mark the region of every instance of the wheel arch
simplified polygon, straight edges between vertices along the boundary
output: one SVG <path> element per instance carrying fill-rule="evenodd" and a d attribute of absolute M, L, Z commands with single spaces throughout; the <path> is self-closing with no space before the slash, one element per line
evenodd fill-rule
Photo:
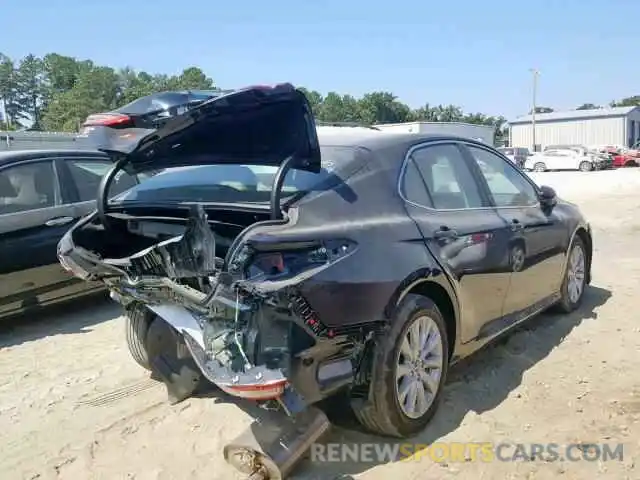
<path fill-rule="evenodd" d="M 457 297 L 444 273 L 438 270 L 428 269 L 422 269 L 415 272 L 404 280 L 395 291 L 386 308 L 386 317 L 391 318 L 392 312 L 408 294 L 415 294 L 429 298 L 435 303 L 442 314 L 444 318 L 447 329 L 447 336 L 449 347 L 449 358 L 453 358 L 458 342 L 458 334 L 461 330 L 460 323 L 460 309 Z"/>

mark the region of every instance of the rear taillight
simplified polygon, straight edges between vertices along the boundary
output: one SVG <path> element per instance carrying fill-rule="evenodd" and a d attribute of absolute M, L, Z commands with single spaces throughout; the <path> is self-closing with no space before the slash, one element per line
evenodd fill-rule
<path fill-rule="evenodd" d="M 286 277 L 295 276 L 313 269 L 328 266 L 340 260 L 354 251 L 357 246 L 354 242 L 347 240 L 333 240 L 314 243 L 312 246 L 309 242 L 288 242 L 280 244 L 275 243 L 267 245 L 254 245 L 255 250 L 248 267 L 245 272 L 248 279 L 258 279 L 262 276 L 266 279 L 276 279 L 280 277 Z"/>
<path fill-rule="evenodd" d="M 284 379 L 270 382 L 250 384 L 219 384 L 218 386 L 226 393 L 230 395 L 250 400 L 259 401 L 273 400 L 278 398 L 283 394 L 288 381 Z"/>
<path fill-rule="evenodd" d="M 94 114 L 89 116 L 86 120 L 84 124 L 85 127 L 90 126 L 105 126 L 115 128 L 132 126 L 133 124 L 132 118 L 128 115 L 115 113 L 103 113 L 99 114 Z"/>

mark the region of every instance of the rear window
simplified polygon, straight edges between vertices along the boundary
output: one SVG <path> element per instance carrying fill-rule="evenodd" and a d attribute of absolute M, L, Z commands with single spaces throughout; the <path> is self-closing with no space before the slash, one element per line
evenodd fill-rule
<path fill-rule="evenodd" d="M 161 172 L 122 194 L 113 198 L 112 203 L 179 203 L 183 202 L 242 203 L 260 203 L 269 202 L 272 186 L 278 167 L 252 164 L 236 165 L 232 164 L 224 165 L 210 165 L 172 168 Z M 356 149 L 349 147 L 322 147 L 322 168 L 319 173 L 315 173 L 292 169 L 288 171 L 282 190 L 283 199 L 298 194 L 332 189 L 342 183 L 341 171 L 355 156 Z"/>
<path fill-rule="evenodd" d="M 198 103 L 209 99 L 216 95 L 215 92 L 165 92 L 163 93 L 155 94 L 140 98 L 116 110 L 119 113 L 134 115 L 140 115 L 158 111 L 181 105 L 186 105 L 192 103 Z"/>

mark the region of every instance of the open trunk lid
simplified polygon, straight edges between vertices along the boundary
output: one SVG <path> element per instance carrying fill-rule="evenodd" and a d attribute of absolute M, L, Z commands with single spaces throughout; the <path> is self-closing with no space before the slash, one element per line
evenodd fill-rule
<path fill-rule="evenodd" d="M 113 159 L 124 160 L 123 168 L 132 173 L 137 173 L 175 167 L 214 164 L 249 164 L 279 166 L 286 158 L 293 157 L 292 167 L 317 173 L 321 169 L 320 154 L 315 124 L 310 105 L 304 94 L 289 84 L 281 84 L 273 87 L 251 87 L 234 91 L 211 99 L 184 113 L 171 118 L 157 130 L 140 128 L 106 128 L 94 147 L 109 154 Z"/>

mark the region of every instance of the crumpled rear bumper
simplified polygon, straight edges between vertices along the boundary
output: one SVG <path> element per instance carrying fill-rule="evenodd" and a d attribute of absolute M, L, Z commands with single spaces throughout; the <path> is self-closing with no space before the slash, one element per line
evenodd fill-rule
<path fill-rule="evenodd" d="M 282 394 L 287 383 L 287 379 L 281 370 L 268 369 L 265 365 L 255 366 L 250 366 L 241 372 L 234 371 L 228 366 L 208 357 L 206 351 L 204 333 L 200 323 L 194 314 L 189 312 L 186 308 L 168 304 L 166 305 L 148 305 L 147 308 L 166 321 L 182 335 L 193 358 L 204 376 L 211 382 L 230 395 L 250 399 L 264 400 L 277 398 Z"/>

